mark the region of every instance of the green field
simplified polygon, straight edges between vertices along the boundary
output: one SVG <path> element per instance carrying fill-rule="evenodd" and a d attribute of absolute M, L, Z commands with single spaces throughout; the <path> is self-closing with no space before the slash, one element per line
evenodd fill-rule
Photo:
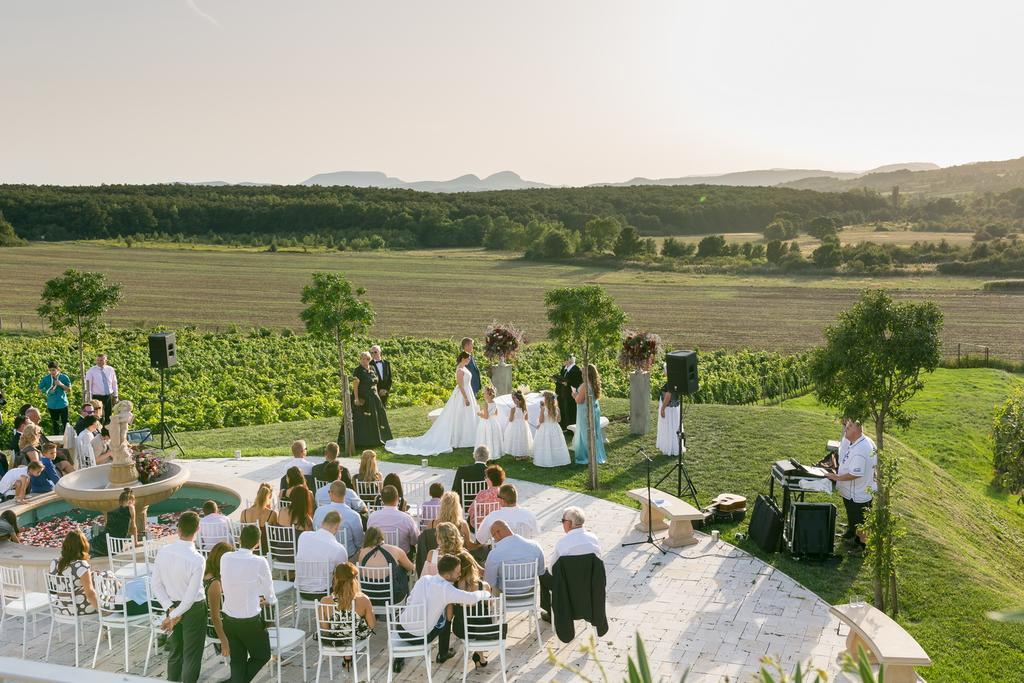
<path fill-rule="evenodd" d="M 887 455 L 900 457 L 904 479 L 897 505 L 905 515 L 908 534 L 902 546 L 901 595 L 903 612 L 899 621 L 917 638 L 933 658 L 934 666 L 921 672 L 933 683 L 1018 681 L 1024 666 L 1024 629 L 1018 624 L 995 623 L 984 618 L 987 610 L 1024 606 L 1024 508 L 990 486 L 991 472 L 987 440 L 993 408 L 1021 378 L 998 370 L 936 370 L 911 406 L 919 418 L 912 427 L 887 438 Z M 772 461 L 790 456 L 810 462 L 821 456 L 825 440 L 835 437 L 838 425 L 807 396 L 780 407 L 696 405 L 686 407 L 690 471 L 704 502 L 723 490 L 741 494 L 752 500 L 764 487 Z M 292 438 L 304 438 L 319 446 L 337 436 L 337 418 L 184 434 L 180 438 L 190 457 L 228 457 L 237 447 L 246 455 L 285 455 Z M 638 438 L 628 434 L 628 402 L 623 399 L 602 400 L 603 412 L 611 417 L 609 463 L 601 468 L 599 496 L 632 506 L 623 492 L 643 483 L 644 469 L 634 452 L 641 443 L 654 453 L 654 433 Z M 870 595 L 869 576 L 861 558 L 843 556 L 838 565 L 816 566 L 792 560 L 781 554 L 765 556 L 748 539 L 736 544 L 786 572 L 833 604 L 845 601 L 854 595 Z M 512 477 L 586 492 L 586 467 L 574 466 L 549 470 L 505 458 L 502 463 Z M 428 426 L 424 408 L 406 408 L 389 412 L 396 435 L 419 434 Z M 432 459 L 431 465 L 452 468 L 469 460 L 469 448 Z M 736 543 L 735 533 L 746 530 L 746 522 L 720 526 L 724 538 Z M 669 468 L 669 458 L 656 459 L 655 481 Z M 420 458 L 384 455 L 384 459 L 416 465 Z"/>
<path fill-rule="evenodd" d="M 1024 360 L 1024 294 L 982 291 L 983 279 L 932 276 L 900 277 L 828 277 L 695 275 L 524 261 L 505 254 L 475 250 L 450 250 L 383 253 L 263 253 L 235 250 L 129 248 L 75 243 L 37 244 L 5 252 L 0 275 L 0 315 L 6 328 L 43 329 L 34 311 L 44 281 L 70 267 L 100 270 L 125 284 L 125 300 L 107 319 L 115 325 L 144 327 L 193 325 L 222 329 L 232 325 L 301 329 L 299 292 L 314 270 L 340 270 L 366 289 L 378 315 L 373 334 L 450 338 L 477 336 L 495 319 L 511 321 L 521 326 L 531 340 L 543 339 L 547 328 L 542 296 L 551 288 L 586 283 L 602 284 L 630 315 L 631 325 L 660 333 L 670 345 L 714 349 L 754 348 L 787 352 L 803 350 L 820 342 L 822 330 L 867 287 L 886 286 L 902 297 L 934 300 L 946 314 L 943 336 L 950 354 L 958 341 L 990 346 L 994 357 Z"/>
<path fill-rule="evenodd" d="M 905 225 L 885 224 L 889 229 L 885 231 L 876 231 L 874 224 L 845 226 L 839 233 L 840 242 L 844 245 L 851 245 L 868 242 L 898 246 L 909 246 L 916 242 L 937 242 L 944 240 L 954 246 L 965 246 L 973 243 L 974 232 L 944 232 L 907 230 Z M 746 232 L 742 233 L 722 233 L 727 243 L 742 243 L 746 242 L 761 243 L 765 241 L 762 233 Z M 796 239 L 803 252 L 808 255 L 821 244 L 821 241 L 802 232 Z M 707 235 L 686 235 L 674 237 L 680 242 L 696 244 Z M 659 245 L 669 238 L 659 236 L 654 239 Z"/>

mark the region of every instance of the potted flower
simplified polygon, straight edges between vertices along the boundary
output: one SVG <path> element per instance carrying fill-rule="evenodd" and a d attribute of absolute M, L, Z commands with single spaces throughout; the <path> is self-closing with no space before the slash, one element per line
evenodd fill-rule
<path fill-rule="evenodd" d="M 494 322 L 485 330 L 483 355 L 491 362 L 490 375 L 491 381 L 497 395 L 506 395 L 512 392 L 512 369 L 508 362 L 514 358 L 525 341 L 523 333 L 513 325 Z"/>
<path fill-rule="evenodd" d="M 630 422 L 631 434 L 638 435 L 646 434 L 649 428 L 651 400 L 650 370 L 661 349 L 661 341 L 658 335 L 647 332 L 627 331 L 624 336 L 618 358 L 620 367 L 629 373 L 630 381 Z"/>

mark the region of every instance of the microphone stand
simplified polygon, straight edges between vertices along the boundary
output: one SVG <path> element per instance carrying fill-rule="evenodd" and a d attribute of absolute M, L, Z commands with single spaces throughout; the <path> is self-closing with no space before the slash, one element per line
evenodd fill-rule
<path fill-rule="evenodd" d="M 644 540 L 633 542 L 622 543 L 620 547 L 627 547 L 646 544 L 652 545 L 656 548 L 664 555 L 667 551 L 659 545 L 653 535 L 653 502 L 651 498 L 651 471 L 652 461 L 641 446 L 637 449 L 636 454 L 641 455 L 646 462 L 647 509 L 648 513 L 647 536 Z"/>

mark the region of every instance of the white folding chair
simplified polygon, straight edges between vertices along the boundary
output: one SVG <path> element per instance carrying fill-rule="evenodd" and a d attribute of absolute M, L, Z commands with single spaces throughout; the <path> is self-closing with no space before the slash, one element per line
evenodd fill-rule
<path fill-rule="evenodd" d="M 470 508 L 469 515 L 469 522 L 474 528 L 478 527 L 480 523 L 487 515 L 500 509 L 500 502 L 478 502 L 474 501 Z"/>
<path fill-rule="evenodd" d="M 144 562 L 138 562 L 136 555 L 137 545 L 135 539 L 107 536 L 106 541 L 110 570 L 116 577 L 125 579 L 136 578 L 147 574 L 149 570 L 144 558 Z"/>
<path fill-rule="evenodd" d="M 233 544 L 236 548 L 240 547 L 240 535 L 244 527 L 251 526 L 259 527 L 259 522 L 242 522 L 234 520 L 230 520 L 233 539 Z M 253 549 L 253 553 L 257 555 L 263 554 L 261 544 L 257 544 Z M 261 535 L 263 532 L 261 528 Z"/>
<path fill-rule="evenodd" d="M 226 542 L 234 546 L 234 535 L 230 524 L 217 522 L 205 525 L 200 525 L 195 544 L 198 550 L 205 554 L 219 542 Z"/>
<path fill-rule="evenodd" d="M 295 567 L 294 560 L 296 549 L 295 528 L 290 526 L 281 526 L 267 525 L 266 529 L 268 540 L 268 546 L 272 572 L 276 570 L 285 571 L 293 571 Z"/>
<path fill-rule="evenodd" d="M 296 593 L 296 603 L 294 613 L 294 624 L 297 628 L 300 611 L 309 610 L 315 614 L 317 603 L 320 596 L 330 593 L 331 582 L 330 567 L 328 561 L 307 561 L 296 559 L 295 564 L 295 577 L 294 586 Z M 313 594 L 318 594 L 318 597 L 310 599 L 303 597 L 302 593 Z"/>
<path fill-rule="evenodd" d="M 388 671 L 387 682 L 392 682 L 393 666 L 396 659 L 411 657 L 424 657 L 428 683 L 432 683 L 431 648 L 426 636 L 429 632 L 431 627 L 426 624 L 425 605 L 394 605 L 387 607 L 386 614 L 387 625 Z M 402 626 L 403 620 L 408 623 L 418 623 L 422 625 L 423 638 L 407 639 L 399 635 L 405 630 Z"/>
<path fill-rule="evenodd" d="M 477 494 L 488 487 L 488 481 L 463 481 L 461 487 L 461 497 L 464 513 L 468 513 L 469 506 L 473 503 Z"/>
<path fill-rule="evenodd" d="M 147 675 L 150 658 L 154 648 L 154 645 L 158 643 L 159 636 L 163 633 L 161 627 L 162 623 L 167 616 L 169 610 L 163 608 L 153 596 L 150 587 L 150 575 L 146 576 L 146 593 L 149 598 L 148 601 L 149 606 L 148 621 L 149 635 L 143 671 L 143 678 Z"/>
<path fill-rule="evenodd" d="M 421 505 L 419 512 L 419 522 L 421 531 L 429 528 L 432 522 L 436 519 L 439 512 L 439 506 L 422 507 Z"/>
<path fill-rule="evenodd" d="M 382 567 L 376 567 L 358 566 L 359 582 L 363 592 L 371 601 L 375 615 L 386 616 L 388 607 L 395 603 L 392 576 L 392 568 L 390 564 Z"/>
<path fill-rule="evenodd" d="M 22 659 L 26 657 L 27 643 L 27 629 L 29 620 L 31 616 L 34 638 L 37 634 L 36 621 L 39 615 L 49 612 L 49 600 L 46 593 L 38 592 L 30 592 L 25 589 L 24 567 L 14 567 L 0 566 L 0 604 L 2 604 L 2 613 L 0 613 L 0 633 L 3 633 L 3 627 L 7 618 L 15 619 L 19 618 L 23 620 L 22 639 Z"/>
<path fill-rule="evenodd" d="M 314 495 L 322 488 L 327 484 L 332 483 L 325 480 L 321 480 L 314 478 L 314 489 L 313 491 Z"/>
<path fill-rule="evenodd" d="M 503 562 L 500 569 L 501 573 L 501 591 L 505 601 L 505 621 L 508 622 L 508 613 L 523 612 L 529 613 L 531 619 L 535 621 L 539 648 L 542 648 L 540 625 L 540 593 L 538 587 L 537 562 L 523 562 L 519 563 Z"/>
<path fill-rule="evenodd" d="M 383 529 L 382 534 L 384 539 L 384 543 L 390 545 L 397 546 L 399 541 L 399 529 Z"/>
<path fill-rule="evenodd" d="M 127 599 L 124 593 L 124 582 L 116 577 L 94 575 L 94 580 L 98 606 L 98 618 L 99 626 L 92 667 L 96 668 L 100 644 L 102 640 L 103 630 L 107 628 L 108 642 L 108 649 L 112 649 L 111 634 L 114 629 L 122 630 L 124 634 L 124 655 L 125 673 L 130 673 L 129 648 L 129 642 L 130 630 L 132 626 L 145 627 L 149 617 L 148 613 L 134 616 L 129 616 L 127 612 Z"/>
<path fill-rule="evenodd" d="M 527 539 L 533 540 L 535 536 L 534 530 L 531 525 L 524 523 L 514 523 L 510 525 L 510 530 L 517 535 Z"/>
<path fill-rule="evenodd" d="M 355 482 L 356 492 L 364 502 L 370 503 L 374 502 L 376 498 L 380 493 L 380 481 L 371 481 L 367 482 L 356 480 Z"/>
<path fill-rule="evenodd" d="M 45 659 L 48 663 L 53 636 L 55 632 L 60 636 L 60 625 L 72 625 L 75 641 L 75 667 L 79 667 L 79 648 L 80 640 L 84 645 L 84 635 L 85 625 L 98 623 L 96 614 L 78 615 L 73 577 L 69 576 L 47 573 L 46 581 L 51 621 L 51 626 L 47 642 L 47 648 Z"/>
<path fill-rule="evenodd" d="M 351 657 L 353 665 L 353 681 L 358 683 L 359 677 L 358 668 L 360 654 L 366 657 L 366 680 L 371 681 L 370 650 L 370 638 L 358 640 L 356 636 L 357 627 L 361 619 L 355 612 L 354 601 L 349 609 L 340 609 L 335 605 L 325 605 L 318 602 L 317 611 L 318 657 L 316 679 L 319 683 L 323 659 L 327 658 L 329 665 L 329 678 L 333 680 L 333 657 Z M 329 646 L 326 641 L 333 641 Z"/>
<path fill-rule="evenodd" d="M 382 509 L 383 504 L 372 501 L 365 503 L 367 513 L 371 514 Z"/>
<path fill-rule="evenodd" d="M 462 623 L 464 630 L 455 634 L 463 640 L 464 665 L 462 681 L 465 683 L 468 673 L 470 656 L 471 652 L 498 650 L 501 664 L 502 681 L 506 683 L 505 629 L 505 611 L 504 596 L 479 601 L 476 605 L 466 605 L 461 608 L 464 610 Z"/>
<path fill-rule="evenodd" d="M 403 493 L 405 500 L 409 507 L 408 511 L 410 515 L 418 516 L 422 503 L 430 499 L 427 495 L 426 482 L 410 482 L 403 484 Z"/>
<path fill-rule="evenodd" d="M 282 683 L 282 667 L 285 661 L 289 661 L 299 654 L 294 654 L 287 658 L 284 654 L 297 648 L 301 650 L 303 672 L 301 680 L 306 681 L 306 674 L 307 662 L 305 644 L 306 633 L 300 629 L 281 627 L 280 622 L 279 603 L 265 603 L 262 607 L 262 612 L 265 623 L 274 625 L 267 628 L 271 649 L 272 657 L 277 660 L 277 682 Z"/>
<path fill-rule="evenodd" d="M 208 602 L 207 617 L 207 625 L 205 641 L 205 646 L 218 645 L 220 641 L 219 637 L 216 635 L 215 626 L 213 622 L 213 611 L 211 606 Z M 219 658 L 224 665 L 229 667 L 229 660 L 221 651 Z M 221 597 L 221 608 L 223 601 L 223 594 Z M 222 610 L 221 615 L 222 621 L 224 615 Z"/>
<path fill-rule="evenodd" d="M 278 500 L 277 507 L 278 510 L 282 510 L 290 507 L 290 500 L 286 498 L 282 498 Z"/>
<path fill-rule="evenodd" d="M 338 542 L 342 545 L 346 547 L 346 551 L 348 548 L 347 542 L 348 540 L 348 534 L 347 529 L 343 524 L 339 526 L 338 530 L 335 535 Z"/>

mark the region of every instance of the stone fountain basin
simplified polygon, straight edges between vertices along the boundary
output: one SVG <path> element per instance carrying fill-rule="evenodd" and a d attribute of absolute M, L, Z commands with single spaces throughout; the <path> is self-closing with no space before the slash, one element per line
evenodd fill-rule
<path fill-rule="evenodd" d="M 110 478 L 112 467 L 110 463 L 77 470 L 61 477 L 55 488 L 57 495 L 73 506 L 103 512 L 107 512 L 118 507 L 119 494 L 125 486 L 130 486 L 135 496 L 137 508 L 141 509 L 170 497 L 182 487 L 189 479 L 189 469 L 183 465 L 175 462 L 167 462 L 168 474 L 163 478 L 150 484 L 141 484 L 136 481 L 129 484 L 110 486 Z"/>

